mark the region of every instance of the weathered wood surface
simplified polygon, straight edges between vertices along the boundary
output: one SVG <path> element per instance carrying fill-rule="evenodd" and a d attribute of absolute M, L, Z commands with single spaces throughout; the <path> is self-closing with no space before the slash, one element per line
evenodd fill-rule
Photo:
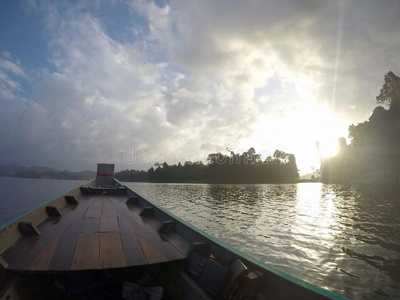
<path fill-rule="evenodd" d="M 105 232 L 100 234 L 100 262 L 102 268 L 115 268 L 122 267 L 126 266 L 125 256 L 124 256 L 121 239 L 120 233 L 114 232 Z"/>
<path fill-rule="evenodd" d="M 123 196 L 97 195 L 99 196 L 79 196 L 79 203 L 74 208 L 64 212 L 60 218 L 49 218 L 39 225 L 40 236 L 24 236 L 1 254 L 8 265 L 8 269 L 16 270 L 57 271 L 102 269 L 144 265 L 181 259 L 185 258 L 186 243 L 172 234 L 164 234 L 163 238 L 156 230 L 159 223 L 150 216 L 139 216 L 140 209 L 130 209 L 125 202 L 128 198 Z"/>
<path fill-rule="evenodd" d="M 83 222 L 84 218 L 77 218 L 65 231 L 59 244 L 50 263 L 49 270 L 57 271 L 62 270 L 69 270 L 70 268 L 75 249 L 76 249 L 76 245 L 80 231 L 82 227 Z"/>
<path fill-rule="evenodd" d="M 39 253 L 32 261 L 29 265 L 28 268 L 30 270 L 37 270 L 48 269 L 49 266 L 62 236 L 62 234 L 59 235 L 59 236 L 55 238 L 53 242 L 52 242 Z"/>
<path fill-rule="evenodd" d="M 81 270 L 100 269 L 100 258 L 99 253 L 100 237 L 100 233 L 79 233 L 78 239 L 71 266 L 71 270 Z"/>
<path fill-rule="evenodd" d="M 126 263 L 128 266 L 135 265 L 144 265 L 148 264 L 148 262 L 143 251 L 139 241 L 137 237 L 135 229 L 127 219 L 121 217 L 120 221 L 121 239 L 123 245 L 123 249 L 124 255 L 126 259 Z"/>
<path fill-rule="evenodd" d="M 99 232 L 100 224 L 100 218 L 87 218 L 85 217 L 82 225 L 81 232 L 86 233 L 94 233 Z"/>
<path fill-rule="evenodd" d="M 102 216 L 100 220 L 100 232 L 119 232 L 120 230 L 117 217 L 112 217 Z"/>

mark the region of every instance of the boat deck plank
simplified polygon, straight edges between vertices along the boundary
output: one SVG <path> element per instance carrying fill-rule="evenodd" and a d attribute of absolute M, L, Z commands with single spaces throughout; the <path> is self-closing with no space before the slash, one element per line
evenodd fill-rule
<path fill-rule="evenodd" d="M 111 199 L 107 197 L 103 200 L 102 213 L 102 217 L 117 217 L 117 211 L 115 206 Z"/>
<path fill-rule="evenodd" d="M 130 210 L 126 204 L 127 196 L 96 195 L 94 196 L 83 196 L 76 207 L 66 212 L 59 219 L 49 218 L 39 225 L 40 236 L 23 236 L 12 246 L 2 253 L 3 258 L 8 264 L 8 269 L 19 270 L 56 271 L 79 270 L 102 269 L 144 265 L 186 258 L 183 247 L 160 236 L 155 227 L 159 223 L 151 216 L 141 217 L 138 210 Z"/>
<path fill-rule="evenodd" d="M 121 234 L 121 240 L 123 247 L 123 251 L 126 259 L 126 263 L 128 266 L 141 265 L 147 265 L 148 262 L 139 241 L 135 232 L 134 228 L 128 221 L 123 219 L 119 219 Z"/>
<path fill-rule="evenodd" d="M 84 218 L 82 217 L 75 220 L 65 231 L 54 254 L 48 269 L 52 271 L 67 270 L 70 268 L 75 249 L 77 244 L 78 236 L 81 231 L 82 226 Z"/>
<path fill-rule="evenodd" d="M 118 222 L 118 218 L 117 217 L 113 217 L 103 216 L 100 221 L 100 227 L 99 231 L 102 232 L 118 232 L 120 231 L 120 227 Z"/>
<path fill-rule="evenodd" d="M 125 267 L 126 263 L 125 256 L 122 247 L 121 236 L 119 232 L 105 232 L 100 234 L 100 259 L 102 268 L 112 268 Z"/>
<path fill-rule="evenodd" d="M 76 204 L 72 204 L 66 203 L 66 204 L 59 208 L 59 212 L 61 213 L 61 215 L 67 214 L 66 213 L 72 209 L 74 209 L 76 206 Z"/>
<path fill-rule="evenodd" d="M 16 269 L 16 270 L 23 269 L 26 262 L 26 258 L 24 254 L 30 252 L 39 238 L 38 236 L 27 236 L 21 238 L 13 245 L 2 254 L 3 259 L 8 263 L 9 268 Z"/>
<path fill-rule="evenodd" d="M 159 227 L 161 223 L 162 222 L 160 222 L 153 217 L 151 216 L 144 216 L 142 217 L 144 221 L 148 224 L 155 230 L 157 230 Z"/>
<path fill-rule="evenodd" d="M 83 224 L 81 230 L 82 233 L 94 233 L 99 231 L 100 227 L 100 218 L 86 217 L 85 217 L 83 221 Z"/>
<path fill-rule="evenodd" d="M 160 236 L 164 239 L 170 243 L 176 248 L 180 250 L 180 252 L 185 253 L 187 253 L 189 250 L 191 245 L 188 242 L 172 231 L 168 231 L 170 232 L 161 233 Z"/>
<path fill-rule="evenodd" d="M 140 234 L 138 234 L 138 239 L 145 254 L 147 261 L 148 259 L 149 264 L 164 262 L 168 261 L 154 246 L 147 241 L 147 239 Z"/>
<path fill-rule="evenodd" d="M 9 269 L 22 270 L 27 269 L 32 262 L 41 251 L 47 247 L 52 242 L 70 226 L 72 222 L 85 214 L 87 206 L 91 203 L 89 198 L 86 202 L 81 205 L 80 209 L 72 209 L 62 217 L 60 219 L 50 218 L 47 219 L 38 226 L 39 231 L 41 232 L 40 236 L 25 236 L 19 239 L 16 243 L 3 253 L 3 257 L 9 265 Z"/>
<path fill-rule="evenodd" d="M 59 243 L 62 237 L 62 234 L 61 234 L 52 242 L 37 255 L 29 265 L 28 269 L 31 270 L 39 270 L 48 269 L 49 266 L 56 250 Z"/>
<path fill-rule="evenodd" d="M 125 219 L 132 224 L 137 234 L 145 238 L 148 243 L 157 249 L 165 256 L 167 260 L 174 260 L 181 259 L 185 258 L 185 255 L 168 242 L 163 239 L 159 234 L 152 226 L 152 225 L 147 223 L 149 217 L 145 217 L 147 222 L 144 221 L 144 217 L 140 217 L 138 213 L 140 210 L 126 210 L 126 204 L 120 201 L 119 202 L 115 202 L 119 216 Z"/>
<path fill-rule="evenodd" d="M 80 232 L 78 238 L 78 239 L 73 257 L 71 266 L 71 270 L 84 270 L 101 269 L 100 258 L 100 233 L 84 233 Z"/>
<path fill-rule="evenodd" d="M 97 196 L 99 197 L 94 197 L 94 198 L 91 203 L 87 210 L 85 217 L 100 218 L 102 213 L 102 207 L 103 201 L 101 201 L 103 197 L 101 196 Z"/>

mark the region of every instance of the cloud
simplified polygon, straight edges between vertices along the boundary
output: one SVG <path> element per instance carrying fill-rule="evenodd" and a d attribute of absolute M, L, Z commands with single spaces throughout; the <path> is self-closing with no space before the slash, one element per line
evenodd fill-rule
<path fill-rule="evenodd" d="M 379 87 L 378 78 L 383 78 L 389 67 L 387 62 L 379 67 L 379 73 L 374 66 L 376 59 L 382 60 L 386 55 L 379 50 L 376 45 L 396 45 L 392 42 L 382 43 L 382 32 L 389 31 L 386 22 L 382 22 L 381 15 L 386 13 L 379 9 L 380 14 L 358 2 L 333 1 L 329 2 L 311 1 L 282 1 L 277 4 L 271 1 L 255 2 L 242 4 L 227 2 L 195 4 L 191 6 L 176 0 L 171 7 L 177 9 L 183 6 L 186 13 L 181 19 L 187 20 L 186 14 L 193 17 L 187 22 L 178 22 L 184 28 L 183 32 L 191 30 L 189 37 L 190 43 L 175 54 L 178 61 L 198 76 L 204 75 L 211 78 L 210 82 L 223 78 L 229 78 L 230 74 L 244 73 L 249 70 L 252 75 L 256 70 L 244 59 L 258 61 L 258 71 L 265 76 L 256 76 L 260 81 L 253 80 L 249 83 L 255 88 L 260 88 L 275 73 L 282 77 L 295 78 L 310 78 L 315 86 L 313 92 L 319 102 L 333 106 L 338 114 L 347 117 L 345 108 L 360 97 L 370 97 L 370 103 L 366 99 L 362 107 L 365 111 L 374 106 L 373 94 Z M 357 119 L 362 118 L 366 113 L 360 110 Z M 397 6 L 394 2 L 386 2 L 387 6 Z M 367 24 L 375 24 L 379 18 L 378 26 L 367 26 Z M 392 47 L 389 55 L 396 54 Z M 359 12 L 368 18 L 361 19 Z M 338 76 L 335 83 L 335 72 Z"/>
<path fill-rule="evenodd" d="M 0 59 L 1 124 L 13 130 L 1 130 L 2 144 L 0 148 L 3 160 L 31 164 L 43 164 L 63 168 L 92 168 L 97 161 L 113 161 L 125 168 L 122 153 L 134 147 L 157 151 L 200 150 L 206 148 L 225 149 L 227 137 L 236 136 L 244 150 L 254 145 L 272 151 L 284 144 L 291 151 L 302 145 L 302 136 L 294 134 L 297 125 L 294 120 L 316 126 L 304 119 L 306 113 L 328 107 L 347 126 L 365 119 L 375 105 L 375 99 L 387 71 L 399 69 L 399 40 L 394 32 L 400 25 L 397 16 L 399 7 L 396 2 L 387 0 L 381 6 L 372 1 L 216 1 L 195 1 L 171 0 L 164 3 L 150 1 L 78 2 L 37 2 L 32 0 L 24 3 L 25 11 L 43 21 L 43 35 L 47 40 L 47 57 L 52 69 L 35 66 L 35 75 L 9 53 L 4 53 Z M 24 98 L 21 93 L 23 81 L 31 85 L 32 93 Z M 121 16 L 120 20 L 106 18 L 117 11 Z M 128 165 L 135 168 L 148 168 L 150 163 L 143 165 Z M 339 126 L 334 119 L 329 119 L 335 127 Z"/>
<path fill-rule="evenodd" d="M 26 76 L 24 72 L 18 64 L 10 61 L 10 60 L 5 59 L 1 59 L 0 62 L 0 68 L 11 73 L 12 74 L 17 76 L 26 78 Z"/>
<path fill-rule="evenodd" d="M 27 76 L 21 66 L 19 61 L 12 58 L 11 54 L 7 52 L 2 52 L 0 58 L 0 97 L 8 98 L 12 98 L 15 92 L 19 91 L 21 88 L 21 84 L 19 83 L 19 79 L 26 79 Z"/>

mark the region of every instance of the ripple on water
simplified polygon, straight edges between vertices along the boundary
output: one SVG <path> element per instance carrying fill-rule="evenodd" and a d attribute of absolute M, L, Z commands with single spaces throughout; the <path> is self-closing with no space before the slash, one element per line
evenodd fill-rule
<path fill-rule="evenodd" d="M 221 185 L 199 184 L 163 184 L 129 183 L 132 188 L 198 228 L 216 237 L 246 253 L 264 262 L 302 279 L 354 299 L 386 299 L 390 297 L 400 297 L 400 203 L 400 199 L 377 198 L 359 191 L 354 187 L 314 183 L 275 185 Z"/>

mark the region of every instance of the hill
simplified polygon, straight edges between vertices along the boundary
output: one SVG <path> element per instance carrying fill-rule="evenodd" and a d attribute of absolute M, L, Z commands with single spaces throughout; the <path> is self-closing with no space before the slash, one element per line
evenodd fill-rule
<path fill-rule="evenodd" d="M 29 178 L 51 179 L 70 180 L 88 180 L 93 178 L 96 176 L 96 172 L 92 171 L 84 171 L 74 172 L 66 170 L 61 171 L 56 169 L 43 166 L 35 166 L 27 167 L 14 164 L 5 164 L 0 166 L 0 177 L 6 177 Z"/>

